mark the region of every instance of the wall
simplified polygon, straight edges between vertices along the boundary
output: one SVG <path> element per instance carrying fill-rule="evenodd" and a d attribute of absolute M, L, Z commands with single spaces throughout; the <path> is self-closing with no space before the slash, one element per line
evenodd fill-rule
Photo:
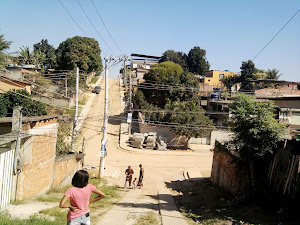
<path fill-rule="evenodd" d="M 55 164 L 54 168 L 55 168 L 54 174 L 54 178 L 52 186 L 54 187 L 57 186 L 63 186 L 71 184 L 71 182 L 72 178 L 76 171 L 82 169 L 82 161 L 81 159 L 79 160 L 76 158 L 78 154 L 70 154 L 66 155 L 58 156 L 55 159 Z"/>
<path fill-rule="evenodd" d="M 206 71 L 205 76 L 203 82 L 208 84 L 210 85 L 214 85 L 219 86 L 221 85 L 220 80 L 220 74 L 222 77 L 233 76 L 238 76 L 242 73 L 238 72 L 222 71 L 216 70 Z"/>
<path fill-rule="evenodd" d="M 29 162 L 27 161 L 24 162 L 24 158 L 21 159 L 22 166 L 21 167 L 21 172 L 18 176 L 17 188 L 17 192 L 16 199 L 20 200 L 24 199 L 40 194 L 47 192 L 51 187 L 53 176 L 53 167 L 55 158 L 56 144 L 56 136 L 57 129 L 51 129 L 45 130 L 44 134 L 33 136 L 32 144 L 32 148 L 27 148 L 25 155 L 29 155 L 31 150 L 31 160 Z M 38 122 L 35 130 L 40 129 L 48 129 L 40 126 Z M 45 123 L 49 126 L 50 124 Z M 42 131 L 38 130 L 40 132 Z"/>
<path fill-rule="evenodd" d="M 1 77 L 0 75 L 0 84 L 1 90 L 0 88 L 0 93 L 4 93 L 10 90 L 16 89 L 14 90 L 20 90 L 24 89 L 31 94 L 31 85 L 27 84 L 24 83 L 19 81 L 13 80 L 7 79 L 9 78 Z"/>
<path fill-rule="evenodd" d="M 225 141 L 229 141 L 234 133 L 228 131 L 216 130 L 217 131 L 212 131 L 211 134 L 210 141 L 210 145 L 215 145 L 215 141 L 218 141 L 222 143 Z"/>
<path fill-rule="evenodd" d="M 246 172 L 238 168 L 236 164 L 232 162 L 233 158 L 232 156 L 227 153 L 215 152 L 214 153 L 212 166 L 211 179 L 212 183 L 216 184 L 217 185 L 234 194 L 237 194 L 243 192 L 249 183 L 249 179 L 247 178 L 249 177 Z"/>
<path fill-rule="evenodd" d="M 33 96 L 32 98 L 35 100 L 43 102 L 47 104 L 61 106 L 66 107 L 68 108 L 73 106 L 74 104 L 74 100 L 71 98 L 56 98 L 44 96 Z"/>

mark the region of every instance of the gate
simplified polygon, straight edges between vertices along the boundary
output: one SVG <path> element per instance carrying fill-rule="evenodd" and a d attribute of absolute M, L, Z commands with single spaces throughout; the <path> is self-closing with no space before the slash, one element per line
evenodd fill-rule
<path fill-rule="evenodd" d="M 11 150 L 8 148 L 0 148 L 0 209 L 4 208 L 4 207 L 10 203 L 11 191 L 13 167 L 14 155 L 14 151 L 16 150 Z"/>

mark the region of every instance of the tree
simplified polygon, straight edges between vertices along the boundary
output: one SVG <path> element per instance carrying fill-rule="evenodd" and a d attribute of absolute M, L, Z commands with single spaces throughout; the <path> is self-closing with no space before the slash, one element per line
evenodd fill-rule
<path fill-rule="evenodd" d="M 28 46 L 26 47 L 23 46 L 23 48 L 20 47 L 20 51 L 18 52 L 19 54 L 19 59 L 25 64 L 30 64 L 34 62 L 34 54 L 31 52 L 29 47 Z"/>
<path fill-rule="evenodd" d="M 102 62 L 100 55 L 101 54 L 101 50 L 98 43 L 95 39 L 86 37 L 76 36 L 72 38 L 69 38 L 61 43 L 56 51 L 56 58 L 58 69 L 71 70 L 78 67 L 82 70 L 89 72 L 94 71 L 101 71 L 103 67 Z"/>
<path fill-rule="evenodd" d="M 26 90 L 16 90 L 18 91 L 12 90 L 14 91 L 9 91 L 0 95 L 0 117 L 11 116 L 13 112 L 13 107 L 16 106 L 21 106 L 23 107 L 22 111 L 22 115 L 25 116 L 38 116 L 47 115 L 45 104 L 37 101 L 33 100 L 30 95 Z"/>
<path fill-rule="evenodd" d="M 285 132 L 285 126 L 280 124 L 275 118 L 274 111 L 275 104 L 271 101 L 257 101 L 251 96 L 246 95 L 242 93 L 236 96 L 233 104 L 232 105 L 231 129 L 235 135 L 232 141 L 225 143 L 225 148 L 229 151 L 234 151 L 239 157 L 239 159 L 246 168 L 248 167 L 253 186 L 255 183 L 255 161 L 273 154 L 276 150 L 280 141 L 281 141 Z"/>
<path fill-rule="evenodd" d="M 208 71 L 210 66 L 208 61 L 206 59 L 206 52 L 204 49 L 200 49 L 202 48 L 195 46 L 197 47 L 195 47 L 189 51 L 188 56 L 188 60 L 187 60 L 189 71 L 195 74 L 202 75 L 204 75 L 206 71 Z"/>
<path fill-rule="evenodd" d="M 170 100 L 174 101 L 178 99 L 184 101 L 191 98 L 195 93 L 190 90 L 192 88 L 198 89 L 199 85 L 194 76 L 188 72 L 183 70 L 179 65 L 169 61 L 160 63 L 151 67 L 149 73 L 144 75 L 144 79 L 148 82 L 145 84 L 140 85 L 141 90 L 148 102 L 155 104 L 164 109 L 165 104 Z M 190 88 L 189 91 L 186 91 L 187 87 Z"/>
<path fill-rule="evenodd" d="M 220 79 L 222 80 L 220 80 L 227 89 L 227 90 L 231 90 L 231 88 L 234 84 L 238 83 L 239 77 L 235 76 L 226 76 L 222 78 Z"/>
<path fill-rule="evenodd" d="M 188 101 L 182 102 L 178 101 L 174 101 L 167 104 L 166 109 L 174 112 L 167 114 L 168 122 L 175 125 L 170 129 L 178 135 L 185 136 L 188 144 L 189 139 L 193 137 L 197 138 L 202 137 L 209 134 L 214 128 L 213 122 L 206 116 L 204 111 L 201 106 L 193 101 Z"/>
<path fill-rule="evenodd" d="M 254 80 L 256 78 L 255 75 L 257 71 L 256 67 L 255 69 L 255 64 L 250 60 L 246 61 L 243 61 L 242 64 L 241 68 L 240 66 L 241 72 L 241 74 L 239 82 L 241 83 L 241 89 L 248 90 L 252 89 L 254 86 L 252 82 L 252 80 Z"/>
<path fill-rule="evenodd" d="M 4 38 L 4 34 L 0 34 L 0 66 L 4 64 L 6 58 L 6 54 L 3 52 L 8 49 L 9 49 L 10 45 L 11 45 L 12 41 L 6 41 Z"/>
<path fill-rule="evenodd" d="M 275 69 L 268 69 L 267 73 L 266 71 L 267 75 L 267 79 L 271 79 L 278 80 L 281 75 L 282 75 L 279 70 L 278 70 L 274 68 Z"/>
<path fill-rule="evenodd" d="M 163 62 L 170 61 L 180 65 L 184 70 L 187 69 L 188 69 L 187 62 L 187 55 L 185 53 L 179 52 L 172 50 L 168 50 L 164 52 L 159 62 Z"/>
<path fill-rule="evenodd" d="M 42 39 L 41 42 L 37 43 L 33 45 L 35 55 L 39 56 L 39 57 L 41 61 L 40 63 L 44 66 L 47 66 L 47 68 L 54 68 L 55 66 L 55 48 L 51 45 L 49 44 L 47 39 Z"/>

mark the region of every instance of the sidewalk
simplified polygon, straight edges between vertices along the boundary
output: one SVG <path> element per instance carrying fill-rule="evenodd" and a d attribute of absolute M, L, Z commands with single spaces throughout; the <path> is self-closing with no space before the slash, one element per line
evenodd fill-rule
<path fill-rule="evenodd" d="M 78 117 L 78 121 L 77 125 L 75 129 L 78 132 L 80 132 L 82 126 L 91 108 L 93 102 L 97 94 L 93 93 L 89 93 L 89 98 L 85 105 L 84 105 L 80 115 Z M 98 86 L 99 86 L 100 82 L 102 81 L 102 77 L 100 76 L 99 80 L 97 81 L 95 85 Z"/>

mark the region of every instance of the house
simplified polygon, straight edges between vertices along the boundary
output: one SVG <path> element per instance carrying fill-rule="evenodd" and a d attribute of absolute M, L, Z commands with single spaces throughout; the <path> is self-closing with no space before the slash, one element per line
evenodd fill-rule
<path fill-rule="evenodd" d="M 58 127 L 58 116 L 54 115 L 22 117 L 20 112 L 21 106 L 15 106 L 13 113 L 13 117 L 8 117 L 0 118 L 0 210 L 11 202 L 28 198 L 45 193 L 55 186 L 69 182 L 75 171 L 82 168 L 82 163 L 77 154 L 71 154 L 63 156 L 56 156 L 56 146 Z"/>
<path fill-rule="evenodd" d="M 17 90 L 24 89 L 31 94 L 31 88 L 32 88 L 31 84 L 23 81 L 15 80 L 6 76 L 0 75 L 0 93 L 5 93 L 10 90 Z"/>
<path fill-rule="evenodd" d="M 225 71 L 219 70 L 212 70 L 205 72 L 205 76 L 201 78 L 201 83 L 205 83 L 210 85 L 214 85 L 219 87 L 221 84 L 220 79 L 224 78 L 222 77 L 233 76 L 239 76 L 242 74 L 239 72 L 232 72 L 228 70 L 223 70 Z"/>
<path fill-rule="evenodd" d="M 257 90 L 255 90 L 255 96 L 258 97 L 264 97 L 289 96 L 293 96 L 297 95 L 300 96 L 300 82 L 287 81 L 283 80 L 263 79 L 261 80 L 254 80 L 252 81 L 256 83 L 259 85 L 257 86 L 262 85 L 262 86 L 266 84 L 270 85 L 271 83 L 271 87 L 261 88 Z"/>
<path fill-rule="evenodd" d="M 138 80 L 142 80 L 144 78 L 144 74 L 149 72 L 151 68 L 151 66 L 158 64 L 160 57 L 156 56 L 145 55 L 141 54 L 137 54 L 133 53 L 132 55 L 131 53 L 131 62 L 130 66 L 131 70 L 132 83 L 133 85 L 137 85 Z"/>

